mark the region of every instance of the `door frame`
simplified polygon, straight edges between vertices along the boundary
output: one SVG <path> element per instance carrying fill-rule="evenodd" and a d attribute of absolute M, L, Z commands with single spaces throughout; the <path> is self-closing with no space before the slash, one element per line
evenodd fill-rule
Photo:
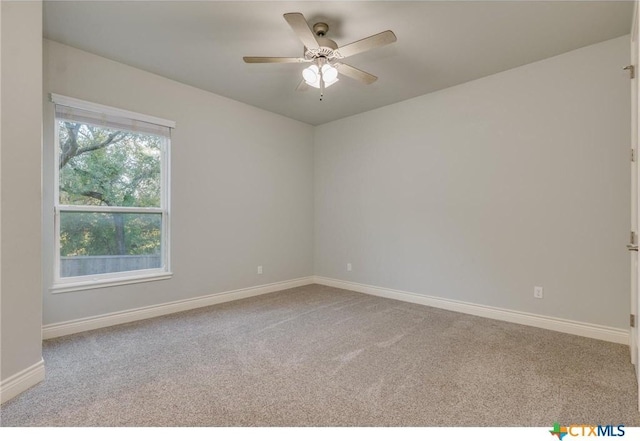
<path fill-rule="evenodd" d="M 632 245 L 638 245 L 638 241 L 633 239 L 638 234 L 638 221 L 640 217 L 640 196 L 638 191 L 640 178 L 638 163 L 638 140 L 639 136 L 638 105 L 640 98 L 640 93 L 638 85 L 638 62 L 640 58 L 640 36 L 639 31 L 640 11 L 637 0 L 634 4 L 633 20 L 630 43 L 630 63 L 635 71 L 635 75 L 631 80 L 631 140 L 632 158 L 630 170 L 631 178 L 631 217 Z M 639 293 L 640 268 L 638 266 L 638 252 L 630 252 L 631 280 L 630 286 L 631 308 L 631 314 L 635 316 L 636 322 L 640 316 Z M 638 331 L 638 322 L 634 326 L 630 326 L 630 345 L 631 361 L 634 365 L 638 382 L 638 409 L 640 409 L 640 370 L 639 363 L 640 335 Z"/>

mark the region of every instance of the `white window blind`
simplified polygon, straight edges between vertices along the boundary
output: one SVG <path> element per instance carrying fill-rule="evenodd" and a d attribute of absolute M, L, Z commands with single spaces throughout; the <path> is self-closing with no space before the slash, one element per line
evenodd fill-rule
<path fill-rule="evenodd" d="M 128 131 L 139 132 L 166 137 L 170 137 L 170 130 L 176 127 L 175 122 L 156 117 L 93 103 L 57 94 L 51 94 L 51 100 L 55 105 L 56 118 L 65 120 L 81 122 L 104 127 L 116 128 Z"/>
<path fill-rule="evenodd" d="M 56 103 L 55 110 L 55 118 L 69 121 L 85 123 L 95 126 L 120 129 L 126 131 L 137 132 L 166 137 L 170 137 L 170 128 L 168 127 L 147 122 L 128 118 L 127 117 L 117 116 L 64 106 Z"/>

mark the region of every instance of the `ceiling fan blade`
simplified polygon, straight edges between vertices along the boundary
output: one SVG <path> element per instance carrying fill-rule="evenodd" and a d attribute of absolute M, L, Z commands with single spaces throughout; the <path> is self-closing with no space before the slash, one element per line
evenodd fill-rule
<path fill-rule="evenodd" d="M 335 66 L 339 73 L 362 82 L 363 83 L 368 85 L 376 81 L 377 77 L 373 75 L 347 64 L 341 63 L 336 63 Z"/>
<path fill-rule="evenodd" d="M 307 91 L 309 87 L 305 80 L 303 79 L 299 84 L 296 89 L 296 91 L 301 92 Z"/>
<path fill-rule="evenodd" d="M 333 52 L 336 53 L 339 58 L 344 58 L 366 51 L 392 43 L 398 40 L 395 35 L 391 30 L 388 30 L 371 36 L 346 45 L 337 49 L 338 50 Z"/>
<path fill-rule="evenodd" d="M 312 30 L 310 28 L 304 16 L 300 13 L 287 13 L 283 15 L 285 19 L 302 42 L 306 48 L 311 49 L 318 49 L 319 45 Z"/>
<path fill-rule="evenodd" d="M 301 63 L 310 61 L 303 58 L 289 57 L 258 57 L 246 56 L 242 59 L 247 63 Z"/>

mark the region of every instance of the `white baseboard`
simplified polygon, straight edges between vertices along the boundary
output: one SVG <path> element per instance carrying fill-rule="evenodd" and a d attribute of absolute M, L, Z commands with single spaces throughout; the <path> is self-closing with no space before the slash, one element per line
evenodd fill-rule
<path fill-rule="evenodd" d="M 622 344 L 628 345 L 630 336 L 627 330 L 504 309 L 397 290 L 317 276 L 312 276 L 292 280 L 219 293 L 190 299 L 134 309 L 43 326 L 43 340 L 135 321 L 207 306 L 297 287 L 314 283 L 422 305 L 535 327 Z"/>
<path fill-rule="evenodd" d="M 44 380 L 45 376 L 45 369 L 43 359 L 40 359 L 40 361 L 25 369 L 0 382 L 0 403 L 4 403 L 35 385 Z"/>
<path fill-rule="evenodd" d="M 313 279 L 315 283 L 319 284 L 402 301 L 419 304 L 472 315 L 546 329 L 611 342 L 628 345 L 630 336 L 627 330 L 539 315 L 463 302 L 397 290 L 378 287 L 323 277 L 315 276 Z"/>
<path fill-rule="evenodd" d="M 195 298 L 150 306 L 80 319 L 46 325 L 42 327 L 43 339 L 49 339 L 81 332 L 135 321 L 217 304 L 297 287 L 312 284 L 314 278 L 310 276 L 291 280 L 235 290 L 213 294 Z"/>

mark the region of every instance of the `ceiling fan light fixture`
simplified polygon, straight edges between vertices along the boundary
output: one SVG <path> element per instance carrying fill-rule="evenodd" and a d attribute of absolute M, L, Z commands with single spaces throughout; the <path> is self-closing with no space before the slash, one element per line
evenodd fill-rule
<path fill-rule="evenodd" d="M 316 61 L 317 64 L 313 64 L 303 70 L 302 73 L 304 79 L 307 84 L 315 88 L 321 88 L 321 81 L 324 85 L 324 87 L 328 87 L 337 82 L 338 80 L 338 72 L 336 68 L 327 63 L 321 65 L 320 69 L 318 65 L 322 62 Z"/>
<path fill-rule="evenodd" d="M 319 83 L 320 78 L 319 71 L 318 67 L 314 64 L 304 69 L 302 73 L 304 79 L 309 85 L 313 85 L 313 83 Z"/>
<path fill-rule="evenodd" d="M 325 87 L 328 87 L 334 84 L 340 80 L 337 77 L 330 81 L 329 81 L 323 78 Z"/>
<path fill-rule="evenodd" d="M 325 80 L 323 76 L 322 80 L 320 76 L 318 76 L 316 80 L 317 81 L 311 82 L 305 81 L 309 86 L 320 89 L 321 87 L 321 80 L 324 84 L 325 88 L 330 86 L 334 84 L 339 81 L 339 78 L 335 78 L 330 81 Z"/>
<path fill-rule="evenodd" d="M 338 73 L 337 69 L 329 64 L 324 64 L 322 67 L 322 76 L 325 82 L 326 87 L 327 86 L 334 83 L 337 79 L 338 75 Z"/>

